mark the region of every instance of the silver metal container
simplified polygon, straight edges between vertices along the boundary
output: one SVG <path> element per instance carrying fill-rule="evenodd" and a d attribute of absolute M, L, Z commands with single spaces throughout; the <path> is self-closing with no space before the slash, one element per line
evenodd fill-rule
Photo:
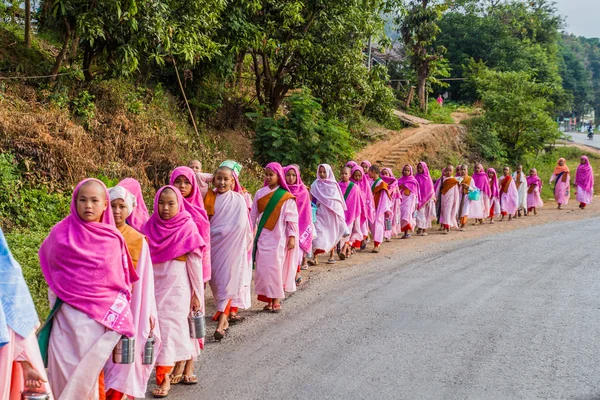
<path fill-rule="evenodd" d="M 123 335 L 115 347 L 113 351 L 113 362 L 116 364 L 133 364 L 135 357 L 135 338 L 130 338 Z"/>
<path fill-rule="evenodd" d="M 385 221 L 385 230 L 387 231 L 391 231 L 392 229 L 392 219 L 390 218 L 386 218 Z"/>
<path fill-rule="evenodd" d="M 143 360 L 142 364 L 147 365 L 149 365 L 153 363 L 154 359 L 154 354 L 155 338 L 152 336 L 147 339 L 144 348 L 143 356 Z"/>
<path fill-rule="evenodd" d="M 50 398 L 50 394 L 48 393 L 41 393 L 27 392 L 23 392 L 21 396 L 21 400 L 49 400 Z"/>
<path fill-rule="evenodd" d="M 200 311 L 195 312 L 191 312 L 190 316 L 188 316 L 188 319 L 190 331 L 190 337 L 198 339 L 204 338 L 206 335 L 206 326 L 204 314 Z"/>

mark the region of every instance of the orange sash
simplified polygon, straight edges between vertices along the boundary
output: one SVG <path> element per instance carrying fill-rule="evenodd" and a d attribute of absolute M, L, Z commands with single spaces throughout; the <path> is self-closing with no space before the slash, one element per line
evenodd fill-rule
<path fill-rule="evenodd" d="M 465 175 L 461 183 L 467 186 L 465 187 L 464 185 L 462 188 L 462 193 L 464 194 L 468 194 L 469 192 L 469 188 L 472 178 L 471 176 Z"/>
<path fill-rule="evenodd" d="M 119 230 L 124 238 L 132 260 L 135 269 L 136 268 L 141 254 L 143 243 L 145 236 L 140 233 L 130 226 L 125 224 L 123 227 L 119 228 Z"/>
<path fill-rule="evenodd" d="M 516 177 L 515 183 L 517 188 L 518 189 L 522 183 L 521 180 L 521 173 L 519 172 L 517 172 Z"/>
<path fill-rule="evenodd" d="M 452 177 L 445 179 L 442 183 L 442 193 L 443 195 L 447 194 L 449 190 L 450 190 L 454 187 L 459 184 L 458 180 Z"/>
<path fill-rule="evenodd" d="M 381 198 L 382 192 L 385 192 L 389 199 L 390 198 L 391 198 L 389 193 L 388 184 L 382 181 L 381 184 L 377 185 L 373 190 L 375 206 L 375 209 L 377 209 Z"/>
<path fill-rule="evenodd" d="M 264 228 L 272 231 L 275 227 L 279 219 L 282 207 L 285 202 L 290 199 L 296 199 L 293 195 L 288 192 L 282 196 L 282 197 L 275 207 L 273 211 L 265 223 Z M 258 211 L 262 214 L 265 210 L 269 201 L 275 192 L 274 191 L 264 196 L 257 200 Z"/>
<path fill-rule="evenodd" d="M 504 178 L 502 182 L 501 189 L 501 191 L 504 193 L 508 193 L 509 185 L 510 187 L 510 182 L 512 181 L 512 177 L 511 176 L 507 176 L 505 177 Z"/>
<path fill-rule="evenodd" d="M 215 203 L 217 195 L 215 191 L 211 190 L 209 190 L 206 194 L 204 198 L 204 203 L 205 209 L 209 218 L 213 216 L 215 212 Z"/>

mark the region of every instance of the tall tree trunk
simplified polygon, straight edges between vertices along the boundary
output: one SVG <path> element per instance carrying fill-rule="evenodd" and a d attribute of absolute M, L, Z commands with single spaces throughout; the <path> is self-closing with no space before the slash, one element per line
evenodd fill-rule
<path fill-rule="evenodd" d="M 75 60 L 77 54 L 80 38 L 76 31 L 73 31 L 70 50 L 69 49 L 69 54 L 68 58 L 69 64 L 73 64 Z"/>
<path fill-rule="evenodd" d="M 421 111 L 425 112 L 427 103 L 426 100 L 426 84 L 428 75 L 426 66 L 422 66 L 418 72 L 418 92 L 419 106 Z"/>
<path fill-rule="evenodd" d="M 25 23 L 24 40 L 26 48 L 30 48 L 31 46 L 31 0 L 25 0 Z"/>
<path fill-rule="evenodd" d="M 68 48 L 69 43 L 71 35 L 71 28 L 68 19 L 63 17 L 63 22 L 65 30 L 64 35 L 63 45 L 59 54 L 56 58 L 55 62 L 50 74 L 51 75 L 50 82 L 54 82 L 56 79 L 61 66 Z"/>
<path fill-rule="evenodd" d="M 241 80 L 243 69 L 243 65 L 246 53 L 246 51 L 240 51 L 237 57 L 235 68 L 235 73 L 234 77 L 233 88 L 238 88 L 241 84 Z"/>

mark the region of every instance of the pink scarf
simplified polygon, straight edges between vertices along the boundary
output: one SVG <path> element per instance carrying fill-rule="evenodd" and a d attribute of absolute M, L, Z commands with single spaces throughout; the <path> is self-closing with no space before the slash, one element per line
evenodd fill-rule
<path fill-rule="evenodd" d="M 144 201 L 143 195 L 140 183 L 136 180 L 132 178 L 125 178 L 116 185 L 126 189 L 136 198 L 136 205 L 126 221 L 131 226 L 138 231 L 140 231 L 149 218 L 148 210 Z"/>
<path fill-rule="evenodd" d="M 413 167 L 407 164 L 403 168 L 403 169 L 408 166 L 410 170 L 410 174 L 407 176 L 402 176 L 397 180 L 399 188 L 403 186 L 411 192 L 417 196 L 417 203 L 421 202 L 419 198 L 420 192 L 419 184 L 413 173 Z"/>
<path fill-rule="evenodd" d="M 487 174 L 483 168 L 482 164 L 477 164 L 476 167 L 480 165 L 482 172 L 477 173 L 473 173 L 472 177 L 474 184 L 481 192 L 485 194 L 489 197 L 491 197 L 492 191 L 489 183 L 489 179 Z"/>
<path fill-rule="evenodd" d="M 353 223 L 357 217 L 361 216 L 361 223 L 365 222 L 364 221 L 365 217 L 361 215 L 361 211 L 364 207 L 364 201 L 361 197 L 360 189 L 356 183 L 350 191 L 345 199 L 346 206 L 345 217 L 346 224 L 349 225 Z M 339 182 L 339 187 L 344 196 L 350 183 L 350 182 Z"/>
<path fill-rule="evenodd" d="M 300 247 L 306 252 L 310 252 L 312 241 L 312 211 L 310 195 L 301 178 L 299 169 L 295 166 L 287 166 L 284 170 L 284 175 L 290 170 L 295 171 L 297 179 L 295 184 L 287 185 L 291 194 L 295 196 L 299 216 L 298 225 L 299 223 L 300 238 L 305 237 L 305 240 L 300 240 Z M 309 234 L 302 235 L 307 232 Z"/>
<path fill-rule="evenodd" d="M 82 185 L 92 180 L 103 187 L 108 202 L 109 195 L 105 185 L 97 179 L 86 179 L 78 184 L 74 191 L 70 208 L 70 214 L 53 228 L 39 250 L 39 256 L 41 268 L 49 287 L 61 300 L 80 311 L 104 326 L 121 334 L 131 337 L 135 334 L 132 313 L 130 309 L 131 285 L 138 279 L 124 239 L 116 227 L 109 204 L 102 216 L 101 222 L 87 222 L 80 218 L 77 212 L 77 196 Z"/>
<path fill-rule="evenodd" d="M 147 237 L 151 256 L 153 263 L 163 263 L 192 252 L 201 254 L 200 248 L 204 247 L 204 242 L 190 213 L 185 210 L 188 205 L 184 200 L 179 190 L 173 186 L 163 186 L 156 194 L 154 202 L 154 209 L 155 211 L 143 228 L 141 232 Z M 179 213 L 169 220 L 163 220 L 158 213 L 160 195 L 167 187 L 176 193 L 179 207 Z"/>
<path fill-rule="evenodd" d="M 371 186 L 368 181 L 365 173 L 362 167 L 357 165 L 351 171 L 351 181 L 358 185 L 361 191 L 362 195 L 362 200 L 364 207 L 363 214 L 366 219 L 370 222 L 374 222 L 374 197 L 371 188 Z M 354 176 L 355 171 L 360 171 L 362 175 L 362 179 L 359 181 L 354 180 L 353 176 Z"/>
<path fill-rule="evenodd" d="M 491 194 L 491 198 L 499 198 L 500 194 L 500 192 L 498 180 L 496 171 L 492 168 L 487 169 L 487 173 L 492 172 L 493 174 L 492 183 L 490 184 Z M 489 176 L 488 179 L 489 181 Z"/>
<path fill-rule="evenodd" d="M 279 183 L 278 183 L 280 187 L 287 191 L 291 193 L 290 189 L 287 184 L 285 178 L 285 174 L 283 170 L 283 168 L 279 163 L 275 162 L 270 162 L 265 168 L 271 169 L 278 177 Z M 263 187 L 268 186 L 268 184 L 266 180 L 265 179 Z"/>
<path fill-rule="evenodd" d="M 386 167 L 381 170 L 381 172 L 386 171 L 391 175 L 389 176 L 384 176 L 380 174 L 380 178 L 388 185 L 388 189 L 393 198 L 399 198 L 400 194 L 398 189 L 398 185 L 397 178 L 394 177 L 393 171 L 389 168 Z"/>
<path fill-rule="evenodd" d="M 358 165 L 355 161 L 350 161 L 348 162 L 347 162 L 345 166 L 351 168 L 351 169 Z"/>
<path fill-rule="evenodd" d="M 542 187 L 542 183 L 538 175 L 537 174 L 537 170 L 535 170 L 535 175 L 533 176 L 530 175 L 526 177 L 528 187 L 534 184 L 537 185 L 539 190 L 541 191 Z"/>
<path fill-rule="evenodd" d="M 590 164 L 587 156 L 580 157 L 585 160 L 585 164 L 579 164 L 576 171 L 576 177 L 575 181 L 576 185 L 581 187 L 584 191 L 589 192 L 593 192 L 594 182 L 594 177 L 593 170 Z"/>
<path fill-rule="evenodd" d="M 418 206 L 419 209 L 429 202 L 435 195 L 434 187 L 432 178 L 431 178 L 427 164 L 423 162 L 418 163 L 422 166 L 424 172 L 421 174 L 416 173 L 415 178 L 419 185 L 419 198 L 420 200 Z"/>
<path fill-rule="evenodd" d="M 345 220 L 346 205 L 343 198 L 343 194 L 336 180 L 331 166 L 327 164 L 320 164 L 317 169 L 317 180 L 314 181 L 311 186 L 310 193 L 319 203 L 321 205 L 326 207 L 338 215 Z M 326 171 L 326 178 L 322 179 L 318 176 L 318 171 L 322 166 Z"/>

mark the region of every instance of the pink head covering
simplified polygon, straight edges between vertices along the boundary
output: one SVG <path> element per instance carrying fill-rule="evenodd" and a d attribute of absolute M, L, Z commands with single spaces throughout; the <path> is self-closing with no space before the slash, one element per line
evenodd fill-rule
<path fill-rule="evenodd" d="M 347 162 L 345 166 L 351 168 L 353 168 L 358 165 L 355 161 L 350 161 L 348 162 Z"/>
<path fill-rule="evenodd" d="M 317 169 L 317 179 L 312 183 L 310 193 L 319 203 L 319 204 L 328 208 L 335 213 L 345 219 L 345 215 L 346 205 L 340 188 L 335 178 L 332 168 L 329 164 L 320 164 Z M 320 178 L 318 172 L 322 166 L 326 172 L 326 177 L 323 179 Z"/>
<path fill-rule="evenodd" d="M 171 187 L 179 176 L 183 176 L 192 184 L 192 190 L 189 196 L 183 199 L 186 201 L 185 210 L 189 213 L 196 224 L 203 241 L 201 246 L 202 250 L 202 255 L 203 277 L 205 281 L 210 280 L 211 274 L 210 240 L 210 225 L 208 215 L 205 209 L 201 193 L 196 179 L 196 175 L 192 169 L 186 166 L 181 166 L 174 169 L 170 178 L 170 183 Z"/>
<path fill-rule="evenodd" d="M 363 215 L 372 223 L 374 219 L 374 197 L 367 177 L 362 167 L 357 165 L 351 171 L 351 181 L 357 184 L 361 190 L 362 195 L 364 203 L 364 210 Z M 353 176 L 356 171 L 360 171 L 362 175 L 362 179 L 359 181 L 354 180 Z"/>
<path fill-rule="evenodd" d="M 537 170 L 534 168 L 531 169 L 535 172 L 535 175 L 533 176 L 528 175 L 526 179 L 527 179 L 527 185 L 528 187 L 534 184 L 538 186 L 539 190 L 543 189 L 542 188 L 542 182 L 538 175 L 537 174 Z"/>
<path fill-rule="evenodd" d="M 497 174 L 494 168 L 489 168 L 487 171 L 488 175 L 491 171 L 492 172 L 494 176 L 493 175 L 492 181 L 490 185 L 491 193 L 491 197 L 494 198 L 498 198 L 500 194 L 499 185 L 498 181 Z"/>
<path fill-rule="evenodd" d="M 576 185 L 581 187 L 584 191 L 589 192 L 593 191 L 594 183 L 594 177 L 593 170 L 590 164 L 587 156 L 582 156 L 581 159 L 585 160 L 585 164 L 579 164 L 576 171 L 576 177 L 575 181 Z"/>
<path fill-rule="evenodd" d="M 367 160 L 363 160 L 361 163 L 361 168 L 363 164 L 366 164 L 368 169 L 369 168 L 372 166 L 371 162 Z M 366 170 L 365 172 L 367 172 Z"/>
<path fill-rule="evenodd" d="M 285 174 L 283 170 L 283 167 L 277 162 L 271 162 L 264 168 L 267 169 L 271 169 L 278 176 L 279 180 L 279 186 L 289 192 L 290 192 L 290 190 L 286 182 L 285 178 Z M 268 184 L 266 180 L 265 179 L 263 187 L 264 186 L 268 186 Z"/>
<path fill-rule="evenodd" d="M 488 176 L 483 167 L 482 164 L 477 164 L 476 167 L 478 166 L 481 167 L 481 172 L 478 173 L 474 172 L 472 176 L 473 181 L 475 186 L 483 193 L 490 197 L 492 192 L 491 189 Z"/>
<path fill-rule="evenodd" d="M 123 237 L 115 226 L 113 216 L 109 205 L 103 214 L 100 222 L 86 222 L 77 214 L 77 198 L 80 188 L 88 182 L 95 182 L 102 186 L 108 203 L 109 195 L 106 187 L 101 181 L 94 179 L 86 179 L 78 184 L 74 191 L 70 208 L 70 214 L 53 228 L 39 250 L 40 265 L 49 287 L 61 300 L 80 311 L 104 326 L 121 334 L 131 337 L 135 335 L 135 330 L 130 305 L 132 283 L 138 280 Z"/>
<path fill-rule="evenodd" d="M 154 202 L 154 209 L 155 211 L 143 228 L 142 232 L 147 238 L 151 256 L 153 263 L 163 263 L 192 252 L 200 254 L 200 250 L 204 245 L 203 239 L 199 233 L 197 226 L 194 222 L 190 213 L 185 210 L 188 205 L 177 188 L 173 186 L 165 186 L 157 191 Z M 179 208 L 177 214 L 169 220 L 162 219 L 158 211 L 160 196 L 165 189 L 170 189 L 176 193 Z"/>
<path fill-rule="evenodd" d="M 136 230 L 140 231 L 149 218 L 149 213 L 144 200 L 140 183 L 136 180 L 132 178 L 125 178 L 116 185 L 126 189 L 136 198 L 136 205 L 127 219 L 126 222 Z"/>
<path fill-rule="evenodd" d="M 413 169 L 411 165 L 406 164 L 403 168 L 409 167 L 410 173 L 407 177 L 403 175 L 397 180 L 398 186 L 403 186 L 410 191 L 416 195 L 418 199 L 417 202 L 418 204 L 420 201 L 419 197 L 420 191 L 419 184 L 413 173 Z"/>
<path fill-rule="evenodd" d="M 417 164 L 422 166 L 424 172 L 422 174 L 416 173 L 415 178 L 419 185 L 419 200 L 418 208 L 421 208 L 435 196 L 434 185 L 431 177 L 429 171 L 427 164 L 424 162 L 420 162 Z"/>
<path fill-rule="evenodd" d="M 385 171 L 389 173 L 391 175 L 389 176 L 385 176 L 381 174 L 380 173 L 380 178 L 388 185 L 388 189 L 390 193 L 394 192 L 398 192 L 395 190 L 398 188 L 398 184 L 397 179 L 394 175 L 392 170 L 390 168 L 386 167 L 382 168 L 381 172 Z"/>
<path fill-rule="evenodd" d="M 305 240 L 300 242 L 300 247 L 306 252 L 310 252 L 312 241 L 312 211 L 310 195 L 301 178 L 300 171 L 296 165 L 286 166 L 284 170 L 284 175 L 288 173 L 291 170 L 295 171 L 297 179 L 295 184 L 290 185 L 286 183 L 290 192 L 296 199 L 299 217 L 298 224 L 299 224 L 300 238 L 305 237 Z M 310 234 L 303 235 L 306 231 Z"/>

